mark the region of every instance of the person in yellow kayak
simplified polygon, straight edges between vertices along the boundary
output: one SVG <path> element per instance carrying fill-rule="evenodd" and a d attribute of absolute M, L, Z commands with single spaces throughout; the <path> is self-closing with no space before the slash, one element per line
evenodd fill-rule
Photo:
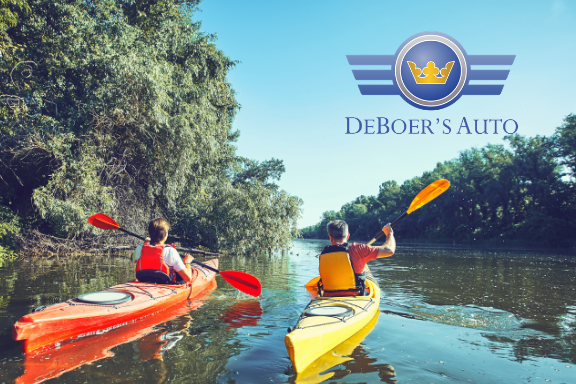
<path fill-rule="evenodd" d="M 348 244 L 347 242 L 350 236 L 347 223 L 342 220 L 328 222 L 327 229 L 331 244 L 323 249 L 319 257 L 320 287 L 323 296 L 353 296 L 364 295 L 366 277 L 364 273 L 367 262 L 380 258 L 392 256 L 395 252 L 396 244 L 392 229 L 389 223 L 382 229 L 387 238 L 383 246 L 377 247 L 356 243 Z"/>
<path fill-rule="evenodd" d="M 183 260 L 173 245 L 165 245 L 168 236 L 169 224 L 165 219 L 159 218 L 152 220 L 149 224 L 149 233 L 150 237 L 146 238 L 144 244 L 137 247 L 133 253 L 133 259 L 136 260 L 136 277 L 139 281 L 144 282 L 160 284 L 183 284 L 191 281 L 193 276 L 190 265 L 193 260 L 192 255 L 186 254 Z"/>

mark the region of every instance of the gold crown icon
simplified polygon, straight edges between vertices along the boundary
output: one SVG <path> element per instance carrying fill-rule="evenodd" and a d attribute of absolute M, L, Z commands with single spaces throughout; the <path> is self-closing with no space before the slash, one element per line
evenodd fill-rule
<path fill-rule="evenodd" d="M 419 84 L 445 84 L 447 80 L 452 68 L 454 64 L 454 61 L 447 63 L 445 68 L 440 70 L 436 67 L 435 63 L 431 61 L 427 63 L 427 66 L 422 70 L 418 68 L 415 63 L 408 61 L 408 64 L 411 70 L 415 80 Z M 422 73 L 426 76 L 420 77 Z M 439 77 L 437 77 L 438 73 L 442 75 Z"/>

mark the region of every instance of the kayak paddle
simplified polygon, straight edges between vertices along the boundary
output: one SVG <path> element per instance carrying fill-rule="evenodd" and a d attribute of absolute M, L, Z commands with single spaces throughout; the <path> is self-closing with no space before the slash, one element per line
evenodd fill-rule
<path fill-rule="evenodd" d="M 198 261 L 194 260 L 192 262 L 213 271 L 223 277 L 231 285 L 241 291 L 255 297 L 259 296 L 261 292 L 261 284 L 257 278 L 247 273 L 238 271 L 221 271 Z M 97 213 L 89 218 L 88 222 L 95 227 L 106 230 L 120 230 L 123 232 L 145 241 L 145 238 L 120 227 L 116 221 L 110 217 L 102 213 Z"/>
<path fill-rule="evenodd" d="M 435 181 L 430 184 L 419 193 L 413 200 L 411 204 L 406 213 L 403 214 L 390 224 L 391 228 L 408 215 L 414 211 L 420 208 L 434 199 L 444 192 L 449 188 L 450 184 L 449 180 L 440 179 Z M 366 244 L 370 245 L 373 243 L 383 235 L 384 235 L 384 231 L 380 231 L 375 237 Z"/>

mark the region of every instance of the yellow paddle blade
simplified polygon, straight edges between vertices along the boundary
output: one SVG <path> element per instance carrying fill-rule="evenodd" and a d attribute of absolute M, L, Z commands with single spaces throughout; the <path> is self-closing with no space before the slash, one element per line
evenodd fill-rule
<path fill-rule="evenodd" d="M 309 281 L 305 286 L 308 287 L 317 287 L 317 285 L 320 279 L 320 276 L 317 276 Z"/>
<path fill-rule="evenodd" d="M 423 206 L 434 199 L 447 190 L 450 186 L 450 182 L 444 179 L 440 179 L 435 181 L 429 185 L 418 194 L 413 200 L 407 212 L 409 214 Z"/>

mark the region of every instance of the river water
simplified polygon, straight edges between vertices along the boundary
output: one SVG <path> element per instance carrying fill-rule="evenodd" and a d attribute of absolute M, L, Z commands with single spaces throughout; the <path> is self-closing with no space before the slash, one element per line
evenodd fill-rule
<path fill-rule="evenodd" d="M 315 370 L 298 375 L 293 371 L 283 340 L 288 327 L 292 326 L 310 299 L 303 285 L 317 274 L 317 255 L 327 241 L 295 239 L 289 252 L 245 258 L 231 257 L 220 258 L 220 269 L 244 271 L 258 277 L 263 285 L 262 295 L 256 300 L 236 290 L 218 276 L 217 287 L 199 298 L 142 321 L 32 356 L 23 356 L 18 343 L 11 340 L 11 326 L 36 306 L 57 303 L 87 292 L 96 291 L 134 278 L 134 265 L 128 257 L 87 257 L 22 260 L 0 266 L 0 383 L 47 381 L 57 383 L 86 383 L 103 382 L 126 383 L 315 383 L 324 381 L 334 383 L 443 383 L 447 382 L 498 383 L 576 383 L 576 255 L 561 251 L 497 250 L 419 245 L 399 246 L 394 257 L 373 261 L 369 265 L 382 290 L 380 313 L 376 320 L 354 338 L 323 357 Z"/>

